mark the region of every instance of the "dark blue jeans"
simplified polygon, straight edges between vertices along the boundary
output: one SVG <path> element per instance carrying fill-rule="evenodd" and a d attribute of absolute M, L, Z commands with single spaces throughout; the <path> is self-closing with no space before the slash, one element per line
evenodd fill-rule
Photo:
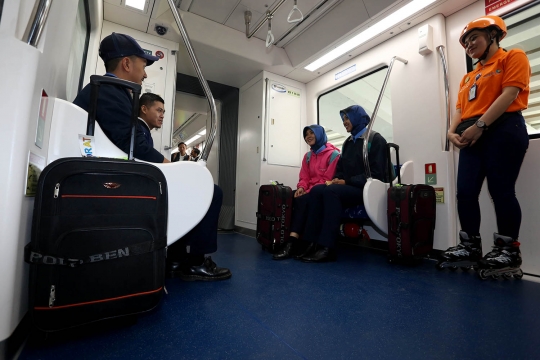
<path fill-rule="evenodd" d="M 475 145 L 460 150 L 457 183 L 458 212 L 462 230 L 472 236 L 479 235 L 481 217 L 479 202 L 479 196 L 483 182 L 487 178 L 488 189 L 494 204 L 497 221 L 498 233 L 516 239 L 518 238 L 521 221 L 521 209 L 515 194 L 515 185 L 529 142 L 524 119 L 519 113 L 513 113 L 499 123 L 485 131 Z"/>
<path fill-rule="evenodd" d="M 308 213 L 304 236 L 305 241 L 312 242 L 331 248 L 335 247 L 335 241 L 338 234 L 342 211 L 345 208 L 357 205 L 363 204 L 363 189 L 348 185 L 317 185 L 310 190 L 310 200 L 308 206 Z"/>
<path fill-rule="evenodd" d="M 310 192 L 299 197 L 293 198 L 293 210 L 292 214 L 290 230 L 301 235 L 302 235 L 305 227 L 307 215 L 307 211 L 310 198 Z"/>

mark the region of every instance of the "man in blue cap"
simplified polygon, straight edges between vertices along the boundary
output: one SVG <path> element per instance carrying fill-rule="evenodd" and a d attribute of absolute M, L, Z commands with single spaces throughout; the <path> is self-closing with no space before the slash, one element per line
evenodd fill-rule
<path fill-rule="evenodd" d="M 232 275 L 229 269 L 218 267 L 212 260 L 210 256 L 203 255 L 217 251 L 217 224 L 222 201 L 222 191 L 218 186 L 214 186 L 214 193 L 210 207 L 204 218 L 187 234 L 168 248 L 167 269 L 167 275 L 171 277 L 178 277 L 190 281 L 211 281 L 228 279 Z M 99 54 L 105 64 L 106 72 L 105 76 L 115 77 L 141 84 L 146 77 L 145 67 L 155 63 L 159 58 L 145 53 L 136 40 L 125 34 L 113 33 L 103 39 L 100 45 Z M 103 131 L 115 145 L 127 153 L 129 149 L 132 124 L 132 96 L 126 89 L 113 85 L 101 85 L 100 89 L 96 114 L 96 119 Z M 169 162 L 163 155 L 153 148 L 152 143 L 140 125 L 137 128 L 134 149 L 134 156 L 138 159 L 154 163 Z M 88 112 L 90 101 L 90 85 L 86 85 L 73 102 Z M 186 245 L 190 245 L 190 252 L 186 253 Z M 148 103 L 143 99 L 140 107 Z"/>
<path fill-rule="evenodd" d="M 106 72 L 105 76 L 115 77 L 140 84 L 147 76 L 144 68 L 151 65 L 160 58 L 147 54 L 133 38 L 125 34 L 113 33 L 103 39 L 100 45 L 99 54 L 105 64 Z M 96 119 L 103 131 L 114 144 L 125 152 L 129 153 L 130 137 L 132 122 L 132 96 L 128 90 L 114 85 L 101 85 L 99 94 Z M 155 163 L 170 162 L 163 155 L 153 148 L 144 136 L 143 130 L 139 127 L 136 132 L 134 148 L 134 156 L 139 159 Z M 77 96 L 74 103 L 88 112 L 90 105 L 90 85 L 87 85 Z"/>

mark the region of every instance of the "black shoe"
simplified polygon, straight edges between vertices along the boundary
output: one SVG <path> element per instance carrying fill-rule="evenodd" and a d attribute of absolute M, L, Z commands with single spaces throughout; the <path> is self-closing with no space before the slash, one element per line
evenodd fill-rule
<path fill-rule="evenodd" d="M 230 278 L 232 274 L 229 269 L 217 267 L 216 263 L 212 261 L 211 256 L 205 258 L 203 264 L 196 266 L 192 266 L 184 269 L 180 272 L 179 276 L 182 280 L 189 281 L 209 281 L 224 280 Z"/>
<path fill-rule="evenodd" d="M 320 247 L 315 253 L 311 254 L 309 254 L 301 258 L 302 263 L 303 262 L 313 263 L 326 262 L 335 261 L 336 259 L 336 255 L 334 249 L 326 247 Z"/>
<path fill-rule="evenodd" d="M 295 256 L 294 257 L 295 260 L 300 260 L 304 257 L 311 254 L 316 252 L 317 248 L 317 244 L 313 243 L 310 243 L 305 249 L 304 251 L 303 251 L 299 254 Z"/>
<path fill-rule="evenodd" d="M 169 278 L 174 278 L 179 277 L 182 271 L 182 267 L 180 262 L 172 261 L 167 261 L 166 268 L 166 277 Z"/>
<path fill-rule="evenodd" d="M 280 250 L 276 252 L 273 256 L 273 260 L 282 260 L 290 258 L 293 256 L 293 243 L 289 242 Z"/>

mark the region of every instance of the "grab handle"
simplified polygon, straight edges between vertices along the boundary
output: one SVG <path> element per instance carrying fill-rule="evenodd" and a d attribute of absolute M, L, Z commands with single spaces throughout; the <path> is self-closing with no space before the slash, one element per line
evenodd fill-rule
<path fill-rule="evenodd" d="M 396 157 L 396 165 L 397 169 L 396 171 L 398 180 L 398 184 L 401 184 L 400 168 L 399 157 L 399 147 L 397 144 L 393 143 L 387 143 L 387 152 L 388 162 L 389 174 L 392 174 L 392 171 L 391 166 L 392 168 L 391 160 L 391 153 L 390 149 L 393 148 L 395 149 Z M 393 178 L 390 182 L 390 186 L 392 186 L 392 184 Z"/>
<path fill-rule="evenodd" d="M 304 18 L 303 14 L 300 10 L 297 5 L 297 0 L 295 0 L 293 8 L 288 15 L 287 19 L 288 23 L 294 23 L 301 22 Z M 291 19 L 292 16 L 295 12 L 299 13 L 300 17 L 299 18 Z"/>

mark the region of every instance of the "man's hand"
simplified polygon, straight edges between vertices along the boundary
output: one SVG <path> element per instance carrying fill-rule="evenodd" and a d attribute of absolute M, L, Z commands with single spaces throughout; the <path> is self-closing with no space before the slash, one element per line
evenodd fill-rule
<path fill-rule="evenodd" d="M 295 198 L 301 196 L 305 194 L 305 192 L 303 188 L 301 187 L 297 189 L 294 195 Z"/>
<path fill-rule="evenodd" d="M 166 158 L 164 156 L 163 163 L 170 163 L 170 161 Z"/>

